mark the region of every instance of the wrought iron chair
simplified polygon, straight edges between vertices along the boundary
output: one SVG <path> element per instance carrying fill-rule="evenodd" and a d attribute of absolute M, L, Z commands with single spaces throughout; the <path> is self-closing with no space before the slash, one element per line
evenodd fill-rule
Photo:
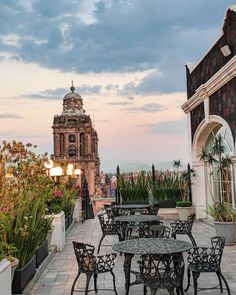
<path fill-rule="evenodd" d="M 114 213 L 113 209 L 112 209 L 111 205 L 104 204 L 104 208 L 105 212 L 107 215 L 108 219 L 109 219 L 113 220 L 115 216 Z"/>
<path fill-rule="evenodd" d="M 178 287 L 178 293 L 180 288 L 183 295 L 183 289 L 182 284 L 184 272 L 184 262 L 182 256 L 177 254 L 173 254 L 171 255 L 147 255 L 141 256 L 141 261 L 138 261 L 140 269 L 140 275 L 142 282 L 144 286 L 144 295 L 147 293 L 147 287 L 149 287 L 151 291 L 151 295 L 155 295 L 158 289 L 167 289 L 170 295 L 174 295 L 174 290 Z"/>
<path fill-rule="evenodd" d="M 169 227 L 164 225 L 164 224 L 160 222 L 160 224 L 156 225 L 150 225 L 146 224 L 143 226 L 139 227 L 138 231 L 139 237 L 149 237 L 153 238 L 154 237 L 165 238 L 169 238 L 170 236 L 171 231 Z"/>
<path fill-rule="evenodd" d="M 225 237 L 211 237 L 211 247 L 195 247 L 187 252 L 189 255 L 187 259 L 188 263 L 188 268 L 187 272 L 188 276 L 188 281 L 186 291 L 189 289 L 191 272 L 192 272 L 193 279 L 194 295 L 196 295 L 198 291 L 202 290 L 213 289 L 220 289 L 221 293 L 223 292 L 222 279 L 224 283 L 228 294 L 230 295 L 230 290 L 228 284 L 221 271 L 221 261 L 224 247 L 225 243 Z M 198 287 L 198 283 L 197 282 L 198 278 L 202 272 L 215 272 L 217 275 L 219 281 L 219 285 L 209 288 L 202 288 Z"/>
<path fill-rule="evenodd" d="M 106 214 L 98 214 L 98 216 L 102 232 L 102 235 L 100 239 L 97 251 L 97 253 L 99 253 L 102 242 L 105 237 L 105 236 L 110 235 L 118 235 L 119 241 L 121 241 L 121 233 L 120 224 L 117 222 L 111 219 L 107 218 L 107 219 L 105 218 Z"/>
<path fill-rule="evenodd" d="M 171 235 L 175 240 L 177 234 L 184 234 L 188 235 L 194 247 L 195 245 L 196 247 L 196 243 L 194 237 L 193 239 L 192 230 L 193 223 L 195 216 L 195 214 L 192 214 L 188 216 L 187 220 L 177 220 L 173 222 L 170 223 L 171 231 Z"/>
<path fill-rule="evenodd" d="M 146 210 L 148 210 L 148 214 L 151 215 L 157 215 L 159 210 L 159 204 L 158 203 L 154 203 L 154 204 L 149 205 L 148 209 Z"/>
<path fill-rule="evenodd" d="M 98 287 L 97 289 L 97 278 L 99 273 L 103 273 L 110 272 L 113 278 L 113 289 L 112 289 L 115 293 L 117 295 L 116 287 L 115 282 L 115 276 L 113 270 L 115 263 L 116 253 L 113 253 L 105 255 L 95 256 L 94 253 L 95 247 L 91 245 L 72 241 L 78 265 L 78 273 L 73 283 L 71 291 L 71 295 L 75 292 L 79 292 L 75 288 L 76 283 L 81 273 L 86 273 L 86 278 L 85 295 L 87 295 L 89 291 L 89 285 L 92 275 L 94 278 L 94 290 L 97 294 Z M 112 290 L 110 289 L 98 289 L 101 290 Z"/>

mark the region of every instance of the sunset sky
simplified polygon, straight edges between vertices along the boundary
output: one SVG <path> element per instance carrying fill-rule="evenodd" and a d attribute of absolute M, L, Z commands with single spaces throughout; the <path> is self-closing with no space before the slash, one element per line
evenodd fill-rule
<path fill-rule="evenodd" d="M 14 139 L 37 144 L 39 153 L 53 153 L 52 128 L 53 116 L 62 112 L 62 101 L 65 94 L 69 92 L 72 79 L 77 92 L 83 97 L 85 111 L 92 117 L 99 137 L 99 153 L 101 161 L 101 170 L 106 171 L 114 170 L 117 164 L 123 165 L 135 162 L 150 164 L 180 159 L 184 162 L 188 162 L 187 118 L 180 106 L 186 101 L 186 87 L 185 64 L 198 62 L 221 35 L 223 22 L 226 10 L 234 2 L 225 0 L 111 0 L 0 0 L 0 141 Z"/>

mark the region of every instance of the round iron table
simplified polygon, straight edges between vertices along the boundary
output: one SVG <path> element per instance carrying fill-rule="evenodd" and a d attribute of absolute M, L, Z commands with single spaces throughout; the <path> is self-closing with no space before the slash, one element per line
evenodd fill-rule
<path fill-rule="evenodd" d="M 112 246 L 113 250 L 117 251 L 121 253 L 124 253 L 125 257 L 124 262 L 125 284 L 125 295 L 128 295 L 130 286 L 135 283 L 130 284 L 131 263 L 134 255 L 147 255 L 152 254 L 161 255 L 165 254 L 168 255 L 175 254 L 179 254 L 181 259 L 183 259 L 183 252 L 190 250 L 192 247 L 191 243 L 180 240 L 169 239 L 163 238 L 137 238 L 139 239 L 134 239 L 122 241 L 118 243 L 116 243 Z M 181 286 L 179 290 L 182 295 L 184 295 L 183 286 Z"/>
<path fill-rule="evenodd" d="M 148 208 L 150 207 L 150 204 L 125 204 L 121 205 L 116 205 L 112 206 L 113 209 L 114 207 L 117 213 L 117 216 L 121 215 L 134 214 L 137 212 L 143 213 L 141 212 L 145 211 L 148 212 Z"/>
<path fill-rule="evenodd" d="M 160 217 L 156 215 L 146 215 L 138 214 L 136 215 L 124 215 L 115 217 L 114 220 L 121 223 L 122 233 L 122 240 L 125 240 L 126 236 L 126 230 L 128 225 L 131 224 L 135 224 L 137 225 L 145 223 L 154 222 L 158 222 L 160 219 Z"/>

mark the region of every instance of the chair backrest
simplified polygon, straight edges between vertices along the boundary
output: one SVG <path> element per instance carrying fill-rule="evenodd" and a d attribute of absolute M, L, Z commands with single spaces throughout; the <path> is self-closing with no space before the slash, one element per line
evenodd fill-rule
<path fill-rule="evenodd" d="M 187 222 L 189 225 L 190 231 L 192 228 L 195 217 L 195 214 L 194 213 L 190 215 L 187 217 Z"/>
<path fill-rule="evenodd" d="M 105 219 L 105 215 L 107 214 L 98 214 L 98 217 L 100 224 L 103 235 L 113 235 L 118 234 L 120 229 L 119 224 L 119 223 L 114 221 L 114 220 L 109 219 Z"/>
<path fill-rule="evenodd" d="M 114 219 L 114 213 L 110 205 L 104 205 L 104 208 L 107 215 L 109 219 Z"/>
<path fill-rule="evenodd" d="M 78 265 L 79 271 L 81 272 L 88 273 L 95 272 L 96 268 L 96 258 L 94 255 L 95 247 L 92 245 L 91 245 L 84 243 L 72 241 L 74 249 Z"/>
<path fill-rule="evenodd" d="M 157 203 L 153 203 L 155 204 L 151 204 L 148 208 L 148 214 L 151 215 L 157 215 L 159 210 L 159 204 Z"/>
<path fill-rule="evenodd" d="M 225 243 L 225 238 L 220 236 L 216 236 L 211 238 L 211 247 L 195 247 L 192 249 L 188 251 L 189 256 L 188 256 L 187 260 L 189 264 L 194 266 L 195 270 L 199 272 L 214 272 L 219 270 Z"/>
<path fill-rule="evenodd" d="M 146 224 L 144 226 L 140 226 L 138 229 L 139 237 L 148 237 L 152 238 L 154 237 L 165 238 L 169 238 L 170 236 L 171 231 L 169 227 L 164 225 L 165 224 L 153 225 L 150 226 Z"/>
<path fill-rule="evenodd" d="M 225 238 L 221 236 L 214 236 L 216 237 L 212 237 L 211 240 L 212 247 L 214 250 L 214 254 L 218 256 L 217 260 L 218 264 L 219 265 L 220 265 L 222 257 L 223 251 L 225 244 Z"/>
<path fill-rule="evenodd" d="M 184 262 L 179 255 L 152 255 L 146 256 L 146 255 L 141 257 L 141 261 L 138 262 L 140 267 L 140 274 L 143 281 L 145 285 L 149 286 L 151 288 L 163 288 L 168 289 L 175 288 L 181 285 L 181 282 L 183 278 L 184 270 Z"/>

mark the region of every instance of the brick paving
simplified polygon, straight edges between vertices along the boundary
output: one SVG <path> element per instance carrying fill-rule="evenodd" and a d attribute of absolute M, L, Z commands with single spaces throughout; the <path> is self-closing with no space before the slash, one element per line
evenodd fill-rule
<path fill-rule="evenodd" d="M 57 252 L 34 286 L 30 294 L 33 295 L 69 295 L 73 281 L 77 273 L 77 264 L 72 246 L 72 240 L 88 243 L 93 245 L 97 248 L 101 233 L 99 222 L 96 216 L 95 219 L 87 220 L 82 224 L 75 224 L 71 231 L 67 236 L 66 245 L 62 252 Z M 222 271 L 228 282 L 231 291 L 231 295 L 236 295 L 236 246 L 225 246 L 222 261 Z M 205 246 L 209 245 L 210 241 L 210 237 L 214 236 L 215 232 L 213 227 L 200 221 L 194 222 L 193 229 L 193 235 L 198 245 Z M 117 254 L 116 265 L 114 270 L 116 278 L 117 291 L 119 295 L 125 294 L 125 282 L 123 268 L 123 261 L 124 257 Z M 213 273 L 209 274 L 205 273 L 200 275 L 200 277 L 198 281 L 200 286 L 213 286 L 218 284 L 217 276 Z M 117 242 L 118 238 L 115 236 L 107 236 L 103 241 L 103 246 L 101 248 L 100 254 L 110 253 L 113 252 L 111 247 L 113 243 Z M 112 288 L 112 282 L 111 275 L 108 273 L 98 275 L 98 288 Z M 129 294 L 132 295 L 143 295 L 143 289 L 142 285 L 131 286 Z M 85 285 L 85 275 L 81 273 L 81 275 L 76 288 L 83 289 Z M 198 294 L 210 294 L 214 295 L 221 294 L 219 290 L 210 290 L 201 292 Z M 98 295 L 106 294 L 108 295 L 116 293 L 110 291 L 98 290 Z M 133 258 L 132 265 L 132 269 L 138 268 L 136 256 Z M 168 294 L 167 290 L 158 290 L 156 294 Z M 188 241 L 188 236 L 181 235 L 176 237 Z M 189 291 L 185 294 L 193 295 L 193 288 L 190 287 Z M 93 280 L 91 280 L 91 290 L 93 287 Z M 168 226 L 169 219 L 164 221 Z M 88 293 L 94 295 L 94 290 Z M 74 292 L 74 294 L 83 294 L 83 292 L 78 293 Z M 151 294 L 149 289 L 147 295 Z M 225 290 L 223 294 L 227 294 Z"/>

